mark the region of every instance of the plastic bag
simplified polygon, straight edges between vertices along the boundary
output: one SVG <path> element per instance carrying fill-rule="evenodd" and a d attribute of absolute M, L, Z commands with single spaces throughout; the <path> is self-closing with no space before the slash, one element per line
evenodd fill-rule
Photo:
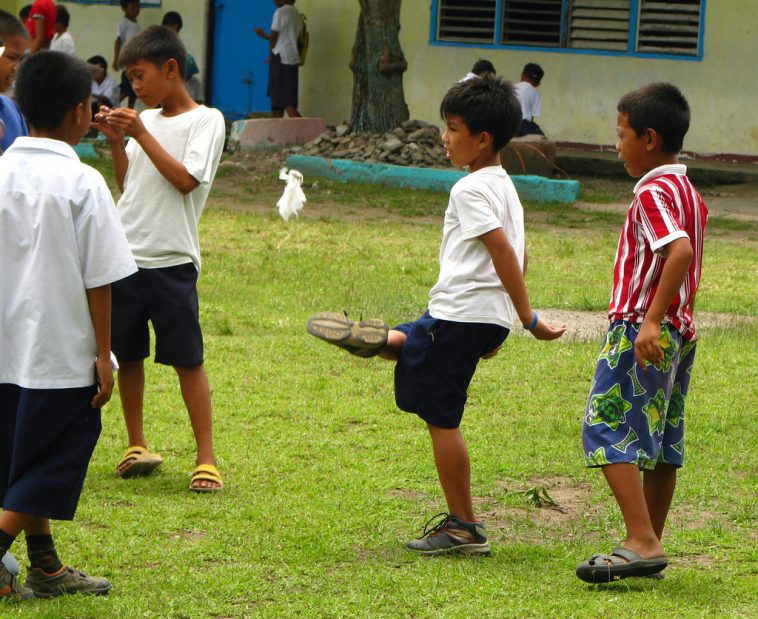
<path fill-rule="evenodd" d="M 292 169 L 288 171 L 287 168 L 282 168 L 279 173 L 279 179 L 287 181 L 283 194 L 276 205 L 282 218 L 287 222 L 293 215 L 297 217 L 298 213 L 303 207 L 306 201 L 306 197 L 301 188 L 303 180 L 303 175 L 299 171 Z"/>

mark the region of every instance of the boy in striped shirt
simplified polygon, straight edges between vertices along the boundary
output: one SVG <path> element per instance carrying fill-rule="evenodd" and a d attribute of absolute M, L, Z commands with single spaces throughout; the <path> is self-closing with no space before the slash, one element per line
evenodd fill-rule
<path fill-rule="evenodd" d="M 610 326 L 597 363 L 583 423 L 583 450 L 588 466 L 601 468 L 621 510 L 627 530 L 625 543 L 608 554 L 595 555 L 577 567 L 577 577 L 590 583 L 607 582 L 631 576 L 647 576 L 660 573 L 667 565 L 661 538 L 676 482 L 676 471 L 683 463 L 684 427 L 684 406 L 694 359 L 697 338 L 692 313 L 701 273 L 703 239 L 708 209 L 686 175 L 686 167 L 678 163 L 678 154 L 690 123 L 689 105 L 678 89 L 671 84 L 653 83 L 624 95 L 618 105 L 617 150 L 629 174 L 639 180 L 619 239 L 614 266 L 613 288 L 608 312 Z"/>

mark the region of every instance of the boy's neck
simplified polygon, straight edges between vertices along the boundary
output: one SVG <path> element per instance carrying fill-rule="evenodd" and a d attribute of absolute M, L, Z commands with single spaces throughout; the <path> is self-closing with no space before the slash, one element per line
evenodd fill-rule
<path fill-rule="evenodd" d="M 490 151 L 484 156 L 469 164 L 469 172 L 472 173 L 477 171 L 486 167 L 501 166 L 500 153 Z"/>
<path fill-rule="evenodd" d="M 175 89 L 162 101 L 162 115 L 168 117 L 176 116 L 192 110 L 200 106 L 191 98 L 183 83 L 177 83 Z"/>
<path fill-rule="evenodd" d="M 68 144 L 73 147 L 78 141 L 73 141 L 66 125 L 62 125 L 53 129 L 45 130 L 37 129 L 33 127 L 29 127 L 29 135 L 33 138 L 42 138 L 60 141 Z"/>
<path fill-rule="evenodd" d="M 665 165 L 675 165 L 679 163 L 678 153 L 670 154 L 671 153 L 653 153 L 647 163 L 646 169 L 642 175 L 643 176 L 653 170 Z"/>

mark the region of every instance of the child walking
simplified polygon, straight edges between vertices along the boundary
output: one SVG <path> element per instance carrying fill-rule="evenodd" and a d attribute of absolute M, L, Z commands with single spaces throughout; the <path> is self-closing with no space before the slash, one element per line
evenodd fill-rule
<path fill-rule="evenodd" d="M 514 135 L 521 121 L 521 111 L 511 85 L 491 75 L 453 85 L 439 107 L 446 126 L 442 139 L 449 159 L 457 167 L 468 167 L 471 173 L 453 186 L 445 215 L 438 282 L 431 290 L 428 311 L 415 322 L 400 325 L 389 331 L 382 321 L 372 320 L 356 323 L 337 313 L 316 314 L 307 323 L 309 333 L 362 357 L 377 355 L 395 362 L 395 397 L 398 408 L 418 415 L 426 424 L 431 437 L 437 473 L 447 502 L 447 512 L 434 527 L 426 527 L 423 536 L 406 544 L 408 549 L 426 554 L 450 553 L 489 554 L 490 548 L 483 523 L 475 516 L 471 496 L 469 455 L 459 427 L 467 397 L 467 390 L 480 358 L 495 356 L 514 325 L 521 324 L 538 339 L 551 340 L 562 336 L 566 327 L 552 327 L 532 311 L 524 281 L 526 255 L 522 205 L 511 180 L 500 164 L 499 152 Z"/>
<path fill-rule="evenodd" d="M 110 330 L 111 284 L 137 270 L 105 181 L 99 173 L 80 162 L 73 148 L 89 129 L 91 116 L 90 71 L 84 62 L 59 52 L 42 52 L 26 59 L 19 72 L 14 93 L 31 130 L 31 137 L 18 137 L 0 159 L 0 396 L 0 560 L 23 530 L 30 562 L 24 586 L 0 563 L 0 598 L 50 597 L 68 593 L 107 593 L 112 585 L 104 578 L 91 577 L 60 562 L 51 534 L 50 521 L 73 519 L 93 449 L 101 431 L 100 408 L 110 399 L 113 383 L 110 355 Z"/>
<path fill-rule="evenodd" d="M 119 388 L 130 446 L 115 471 L 121 477 L 149 474 L 163 461 L 159 455 L 148 451 L 143 425 L 144 359 L 150 355 L 148 321 L 152 323 L 156 339 L 155 362 L 174 366 L 197 444 L 196 465 L 189 488 L 194 491 L 219 491 L 223 486 L 213 450 L 210 388 L 204 366 L 204 355 L 196 285 L 200 268 L 199 223 L 222 152 L 225 136 L 224 118 L 219 111 L 195 103 L 186 90 L 184 76 L 187 52 L 176 34 L 167 28 L 153 25 L 131 39 L 121 51 L 120 59 L 139 99 L 149 108 L 140 114 L 131 108 L 102 108 L 96 116 L 96 127 L 106 135 L 112 152 L 116 179 L 123 193 L 116 207 L 140 271 L 114 286 L 113 349 L 120 363 Z M 127 146 L 124 135 L 132 137 Z"/>
<path fill-rule="evenodd" d="M 114 55 L 113 68 L 117 71 L 124 65 L 120 61 L 120 54 L 121 50 L 131 38 L 141 31 L 137 18 L 140 12 L 140 4 L 139 0 L 121 0 L 120 5 L 124 15 L 117 25 L 116 36 L 114 43 Z M 134 108 L 137 97 L 127 76 L 125 71 L 121 74 L 120 93 L 120 101 L 127 97 L 127 104 L 129 108 Z"/>
<path fill-rule="evenodd" d="M 583 450 L 589 467 L 601 467 L 622 513 L 627 533 L 624 543 L 609 554 L 596 554 L 576 568 L 577 577 L 587 582 L 597 583 L 660 573 L 668 564 L 661 541 L 664 527 L 675 488 L 677 469 L 683 465 L 684 445 L 684 411 L 695 354 L 697 337 L 693 317 L 694 299 L 700 280 L 707 207 L 686 176 L 686 167 L 677 161 L 690 120 L 689 105 L 675 85 L 654 83 L 624 95 L 618 105 L 616 148 L 630 176 L 640 178 L 620 236 L 614 267 L 613 288 L 608 313 L 610 324 L 597 364 L 582 427 Z"/>

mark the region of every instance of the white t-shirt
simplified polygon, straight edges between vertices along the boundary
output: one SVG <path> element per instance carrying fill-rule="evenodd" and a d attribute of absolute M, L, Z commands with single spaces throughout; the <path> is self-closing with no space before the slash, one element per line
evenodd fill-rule
<path fill-rule="evenodd" d="M 92 82 L 92 92 L 93 96 L 103 96 L 110 100 L 111 104 L 111 107 L 118 105 L 121 99 L 120 95 L 119 84 L 112 76 L 106 75 L 102 82 L 99 85 L 94 79 Z"/>
<path fill-rule="evenodd" d="M 106 285 L 132 274 L 136 269 L 109 190 L 102 176 L 95 170 L 80 162 L 74 150 L 65 142 L 41 138 L 19 137 L 0 159 L 0 383 L 9 383 L 31 389 L 56 389 L 85 387 L 95 384 L 94 363 L 97 347 L 85 290 Z"/>
<path fill-rule="evenodd" d="M 291 65 L 296 65 L 300 63 L 300 58 L 297 47 L 297 39 L 300 33 L 302 26 L 300 15 L 296 8 L 292 5 L 285 5 L 280 7 L 274 12 L 271 30 L 278 33 L 277 43 L 272 50 L 272 53 L 280 55 L 282 64 Z"/>
<path fill-rule="evenodd" d="M 524 80 L 514 85 L 516 95 L 521 106 L 522 112 L 522 119 L 532 121 L 534 117 L 539 117 L 541 113 L 541 96 L 537 88 Z"/>
<path fill-rule="evenodd" d="M 440 274 L 437 282 L 430 292 L 429 310 L 432 317 L 456 322 L 496 324 L 511 329 L 515 319 L 515 309 L 496 272 L 487 248 L 478 237 L 497 228 L 503 228 L 506 238 L 513 248 L 523 269 L 525 242 L 523 208 L 511 179 L 501 166 L 491 166 L 476 171 L 459 180 L 451 190 L 449 204 L 445 213 L 442 243 L 440 249 Z"/>
<path fill-rule="evenodd" d="M 63 33 L 56 33 L 53 38 L 50 44 L 50 50 L 66 53 L 71 55 L 75 55 L 75 44 L 72 35 L 67 31 Z"/>
<path fill-rule="evenodd" d="M 139 25 L 137 21 L 133 21 L 125 17 L 123 17 L 119 22 L 117 26 L 116 36 L 120 39 L 121 45 L 122 47 L 134 36 L 139 33 L 140 29 Z"/>
<path fill-rule="evenodd" d="M 142 111 L 140 117 L 147 130 L 172 157 L 180 162 L 200 184 L 186 196 L 177 190 L 157 169 L 136 140 L 130 139 L 125 148 L 129 161 L 124 183 L 124 192 L 118 203 L 118 212 L 137 263 L 140 268 L 164 268 L 192 262 L 199 272 L 201 259 L 198 232 L 198 223 L 206 203 L 222 152 L 225 138 L 225 125 L 221 111 L 202 106 L 176 116 L 166 117 L 159 108 Z"/>

